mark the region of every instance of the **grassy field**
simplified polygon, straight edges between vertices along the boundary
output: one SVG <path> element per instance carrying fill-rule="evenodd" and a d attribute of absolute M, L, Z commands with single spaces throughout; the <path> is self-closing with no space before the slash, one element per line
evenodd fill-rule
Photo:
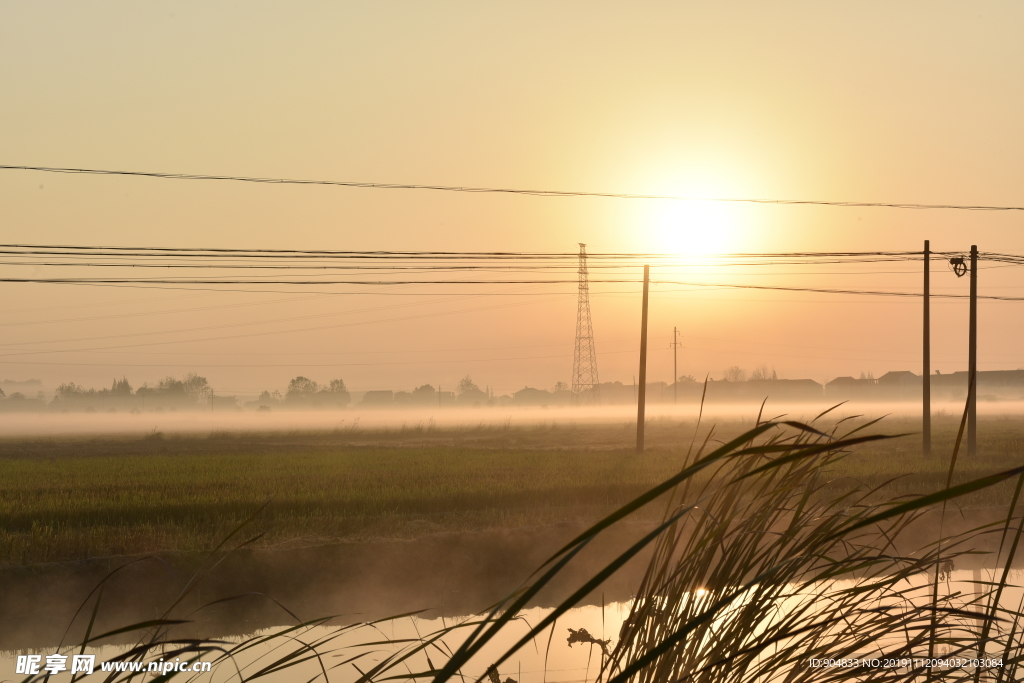
<path fill-rule="evenodd" d="M 78 439 L 25 439 L 0 441 L 0 564 L 28 564 L 157 551 L 208 549 L 264 503 L 270 502 L 252 526 L 253 533 L 265 531 L 260 547 L 306 546 L 346 539 L 410 538 L 434 532 L 517 527 L 567 521 L 592 521 L 677 471 L 694 436 L 694 423 L 653 421 L 648 429 L 649 452 L 640 458 L 632 452 L 633 424 L 517 428 L 415 429 L 369 432 L 347 430 L 327 433 L 172 435 Z M 874 485 L 899 477 L 885 488 L 884 495 L 928 492 L 942 486 L 959 420 L 941 417 L 935 425 L 935 457 L 926 462 L 920 455 L 920 437 L 913 435 L 864 447 L 828 472 L 840 489 L 846 476 Z M 1024 419 L 992 419 L 980 421 L 980 457 L 959 461 L 957 482 L 1012 467 L 1024 461 Z M 960 501 L 967 508 L 1005 504 L 1012 490 L 1009 484 Z M 916 421 L 893 420 L 876 425 L 872 431 L 893 434 L 919 431 Z M 724 438 L 751 425 L 735 423 L 719 425 L 713 438 Z"/>

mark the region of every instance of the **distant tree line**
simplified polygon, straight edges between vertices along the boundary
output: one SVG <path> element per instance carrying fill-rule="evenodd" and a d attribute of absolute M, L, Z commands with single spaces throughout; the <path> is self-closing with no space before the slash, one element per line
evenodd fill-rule
<path fill-rule="evenodd" d="M 300 409 L 339 407 L 346 407 L 351 401 L 351 397 L 343 379 L 335 379 L 323 385 L 303 376 L 298 376 L 290 381 L 286 393 L 282 396 L 278 390 L 272 391 L 264 390 L 255 403 L 259 409 L 269 409 L 277 406 Z"/>
<path fill-rule="evenodd" d="M 51 399 L 47 400 L 41 391 L 31 398 L 16 391 L 7 397 L 0 388 L 0 410 L 123 411 L 135 412 L 169 410 L 254 409 L 264 411 L 283 409 L 333 409 L 395 406 L 402 407 L 558 406 L 571 404 L 572 398 L 569 385 L 561 380 L 548 389 L 527 387 L 507 395 L 497 395 L 488 387 L 482 388 L 467 374 L 447 391 L 438 386 L 424 384 L 407 391 L 378 390 L 364 392 L 356 403 L 343 379 L 331 379 L 324 383 L 299 375 L 290 380 L 284 392 L 269 389 L 261 392 L 257 399 L 241 406 L 235 396 L 217 396 L 205 377 L 193 372 L 180 377 L 167 376 L 153 385 L 146 383 L 135 390 L 126 377 L 113 380 L 109 388 L 86 388 L 73 382 L 66 382 L 57 387 Z M 657 402 L 699 396 L 703 382 L 690 375 L 680 375 L 674 385 L 661 382 L 648 383 L 647 400 Z M 739 366 L 731 366 L 724 371 L 719 384 L 740 385 L 751 381 L 778 380 L 777 372 L 764 363 L 753 368 L 749 373 Z M 600 402 L 608 405 L 635 402 L 637 395 L 636 383 L 604 382 L 600 388 Z"/>
<path fill-rule="evenodd" d="M 63 411 L 83 411 L 87 412 L 127 410 L 131 412 L 146 410 L 208 409 L 217 400 L 206 378 L 194 373 L 189 373 L 180 379 L 170 376 L 166 377 L 153 386 L 145 383 L 135 391 L 127 378 L 114 379 L 109 389 L 86 388 L 73 382 L 63 383 L 57 387 L 51 400 L 47 401 L 45 395 L 41 392 L 31 399 L 17 392 L 6 398 L 0 389 L 0 409 L 9 411 L 45 409 Z"/>
<path fill-rule="evenodd" d="M 766 364 L 761 364 L 753 369 L 749 376 L 750 380 L 778 380 L 777 374 L 774 368 L 769 369 Z M 723 376 L 723 381 L 734 382 L 742 382 L 748 380 L 747 372 L 738 366 L 731 366 L 724 371 Z M 693 376 L 687 376 L 691 381 Z"/>

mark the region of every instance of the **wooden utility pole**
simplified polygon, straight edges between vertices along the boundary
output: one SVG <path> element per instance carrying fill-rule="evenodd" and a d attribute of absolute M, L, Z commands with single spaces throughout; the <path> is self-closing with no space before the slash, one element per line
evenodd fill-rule
<path fill-rule="evenodd" d="M 678 340 L 678 331 L 677 327 L 674 327 L 673 334 L 673 340 L 672 345 L 674 353 L 673 369 L 674 369 L 673 377 L 674 397 L 674 404 L 678 403 L 678 377 L 677 359 L 679 343 Z"/>
<path fill-rule="evenodd" d="M 931 418 L 930 403 L 931 397 L 930 376 L 931 372 L 930 365 L 930 241 L 925 239 L 923 252 L 924 270 L 923 301 L 923 366 L 922 370 L 923 388 L 923 408 L 922 419 L 923 453 L 924 457 L 931 457 Z"/>
<path fill-rule="evenodd" d="M 649 265 L 644 265 L 644 272 L 642 307 L 641 338 L 638 398 L 637 436 L 636 453 L 644 453 L 645 402 L 647 351 L 648 304 L 649 278 Z"/>
<path fill-rule="evenodd" d="M 977 273 L 978 251 L 976 245 L 972 245 L 970 257 L 970 306 L 969 339 L 968 434 L 967 452 L 969 456 L 975 456 L 977 452 L 977 417 L 976 413 L 977 395 Z"/>

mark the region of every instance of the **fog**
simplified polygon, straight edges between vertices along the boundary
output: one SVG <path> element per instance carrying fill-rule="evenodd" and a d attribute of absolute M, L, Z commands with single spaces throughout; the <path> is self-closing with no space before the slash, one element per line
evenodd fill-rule
<path fill-rule="evenodd" d="M 507 428 L 548 426 L 636 424 L 636 409 L 633 405 L 594 407 L 527 407 L 423 409 L 407 409 L 231 411 L 176 411 L 133 413 L 0 413 L 0 437 L 60 436 L 118 434 L 198 434 L 224 432 L 282 432 L 305 431 L 359 432 L 372 431 L 425 431 L 433 429 Z M 761 409 L 760 403 L 724 403 L 715 405 L 685 404 L 680 406 L 649 404 L 646 410 L 646 421 L 694 421 L 703 412 L 701 419 L 706 424 L 722 421 L 755 422 Z M 920 404 L 910 402 L 850 402 L 838 405 L 830 414 L 830 421 L 847 416 L 914 418 L 921 414 Z M 830 402 L 777 404 L 767 401 L 761 413 L 763 419 L 781 418 L 808 421 L 838 404 Z M 978 402 L 978 415 L 989 417 L 1024 417 L 1024 400 Z M 939 418 L 962 415 L 963 403 L 933 402 L 933 415 Z"/>

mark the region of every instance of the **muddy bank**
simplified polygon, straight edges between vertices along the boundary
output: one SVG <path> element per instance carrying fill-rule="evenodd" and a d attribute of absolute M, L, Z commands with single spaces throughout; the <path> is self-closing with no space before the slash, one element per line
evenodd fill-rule
<path fill-rule="evenodd" d="M 0 650 L 34 648 L 81 641 L 94 603 L 92 599 L 75 619 L 75 612 L 94 588 L 109 574 L 93 633 L 102 633 L 130 624 L 162 617 L 198 571 L 204 574 L 201 582 L 169 616 L 192 622 L 175 628 L 175 635 L 206 638 L 252 632 L 265 627 L 296 623 L 291 613 L 302 620 L 340 614 L 337 624 L 374 619 L 421 609 L 430 610 L 424 616 L 459 616 L 478 612 L 514 591 L 531 572 L 587 526 L 569 523 L 513 530 L 437 534 L 410 541 L 339 544 L 312 548 L 281 550 L 240 550 L 219 557 L 214 567 L 203 570 L 203 554 L 167 554 L 130 558 L 98 558 L 79 562 L 0 568 Z M 570 594 L 639 537 L 644 529 L 637 525 L 620 525 L 603 533 L 572 562 L 529 606 L 549 607 Z M 640 580 L 649 554 L 636 559 L 581 604 L 600 604 L 603 594 L 606 602 L 628 599 Z M 233 596 L 241 597 L 196 611 L 204 605 Z"/>

